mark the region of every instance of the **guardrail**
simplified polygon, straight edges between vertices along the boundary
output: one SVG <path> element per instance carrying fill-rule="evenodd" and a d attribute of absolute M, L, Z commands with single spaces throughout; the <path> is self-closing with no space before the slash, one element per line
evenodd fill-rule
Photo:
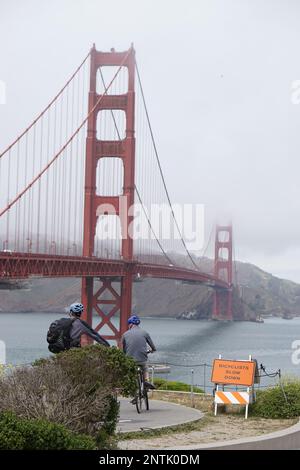
<path fill-rule="evenodd" d="M 155 375 L 165 375 L 168 381 L 171 374 L 173 380 L 176 380 L 176 368 L 184 368 L 188 369 L 188 381 L 184 382 L 189 384 L 191 394 L 197 388 L 202 389 L 204 393 L 208 393 L 214 396 L 215 385 L 210 381 L 212 365 L 207 363 L 195 364 L 179 364 L 167 362 L 163 363 L 153 363 L 155 362 L 147 364 L 151 375 L 152 384 Z M 259 378 L 264 379 L 262 383 L 261 379 L 259 383 L 255 384 L 255 389 L 258 390 L 275 386 L 276 385 L 281 385 L 281 373 L 280 369 L 275 371 L 267 372 L 265 367 L 261 365 L 259 371 Z M 242 390 L 241 387 L 226 385 L 226 390 Z"/>

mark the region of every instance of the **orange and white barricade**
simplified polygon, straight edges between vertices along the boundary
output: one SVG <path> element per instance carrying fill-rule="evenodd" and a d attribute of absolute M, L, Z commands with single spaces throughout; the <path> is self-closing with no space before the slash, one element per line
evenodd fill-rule
<path fill-rule="evenodd" d="M 245 412 L 245 418 L 247 419 L 248 415 L 248 411 L 249 403 L 251 403 L 252 396 L 250 390 L 246 391 L 224 391 L 216 390 L 214 399 L 215 407 L 215 415 L 217 415 L 217 406 L 221 404 L 229 405 L 242 405 L 246 407 Z"/>
<path fill-rule="evenodd" d="M 227 360 L 223 360 L 219 354 L 219 358 L 214 361 L 211 381 L 217 384 L 214 398 L 215 410 L 215 417 L 217 414 L 217 408 L 219 404 L 241 405 L 245 406 L 245 417 L 247 420 L 249 404 L 252 403 L 254 394 L 253 388 L 256 364 L 249 355 L 249 361 Z M 237 389 L 240 386 L 247 386 L 247 391 L 239 391 L 238 389 L 234 391 L 225 391 L 224 387 L 229 385 L 235 385 Z M 222 386 L 223 390 L 219 390 Z"/>
<path fill-rule="evenodd" d="M 225 391 L 216 391 L 215 394 L 215 403 L 220 404 L 231 404 L 246 405 L 250 403 L 250 395 L 248 392 L 232 391 L 233 392 Z"/>

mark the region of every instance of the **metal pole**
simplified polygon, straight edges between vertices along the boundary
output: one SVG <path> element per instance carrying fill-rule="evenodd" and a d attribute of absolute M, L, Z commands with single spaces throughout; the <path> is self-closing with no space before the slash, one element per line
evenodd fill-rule
<path fill-rule="evenodd" d="M 194 400 L 194 371 L 195 370 L 191 369 L 191 403 L 193 408 L 195 407 Z"/>
<path fill-rule="evenodd" d="M 217 406 L 216 397 L 215 399 L 215 406 L 214 415 L 217 416 L 217 410 L 218 404 Z M 219 390 L 219 386 L 217 383 L 216 391 L 218 391 Z"/>
<path fill-rule="evenodd" d="M 245 419 L 249 418 L 248 417 L 248 413 L 249 405 L 247 402 L 245 413 Z M 247 389 L 249 399 L 250 401 L 250 389 L 248 386 Z M 249 355 L 249 361 L 252 361 L 252 355 Z"/>
<path fill-rule="evenodd" d="M 249 418 L 248 417 L 248 411 L 249 405 L 247 402 L 245 413 L 245 419 Z M 249 398 L 250 396 L 250 388 L 248 386 L 247 390 Z"/>
<path fill-rule="evenodd" d="M 204 365 L 204 393 L 206 393 L 206 362 Z"/>
<path fill-rule="evenodd" d="M 217 416 L 217 411 L 218 405 L 216 401 L 216 397 L 214 397 L 215 401 L 215 406 L 214 415 Z M 219 389 L 219 384 L 217 384 L 216 389 L 217 392 Z M 219 359 L 223 358 L 222 357 L 221 353 L 220 355 L 219 353 Z M 216 396 L 216 393 L 215 394 Z"/>

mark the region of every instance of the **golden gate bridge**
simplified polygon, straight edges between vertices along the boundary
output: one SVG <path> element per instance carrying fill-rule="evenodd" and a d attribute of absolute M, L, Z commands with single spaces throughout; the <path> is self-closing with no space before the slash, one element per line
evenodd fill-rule
<path fill-rule="evenodd" d="M 200 261 L 189 250 L 170 198 L 156 144 L 133 46 L 126 52 L 98 52 L 94 46 L 60 91 L 33 121 L 0 155 L 0 279 L 24 279 L 34 277 L 82 277 L 81 299 L 85 307 L 85 320 L 92 324 L 92 315 L 96 312 L 100 318 L 96 331 L 107 325 L 111 332 L 106 338 L 118 341 L 127 327 L 127 320 L 132 310 L 132 288 L 134 280 L 147 277 L 173 279 L 207 285 L 214 290 L 212 319 L 233 320 L 232 302 L 233 246 L 231 225 L 216 226 L 215 257 L 212 272 L 206 272 Z M 168 213 L 175 236 L 164 238 L 149 215 L 152 204 L 163 204 L 170 209 Z M 135 212 L 131 210 L 137 203 L 139 208 L 139 230 L 148 236 L 134 237 L 137 228 Z M 119 325 L 111 320 L 119 313 Z M 175 256 L 180 252 L 186 256 L 182 257 Z"/>

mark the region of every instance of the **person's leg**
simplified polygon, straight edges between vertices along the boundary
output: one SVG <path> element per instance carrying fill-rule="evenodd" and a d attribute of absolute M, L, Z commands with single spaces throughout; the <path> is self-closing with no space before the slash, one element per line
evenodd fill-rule
<path fill-rule="evenodd" d="M 143 373 L 144 381 L 148 381 L 149 380 L 149 376 L 147 364 L 146 362 L 138 362 L 137 365 L 142 369 Z"/>
<path fill-rule="evenodd" d="M 143 366 L 143 370 L 144 380 L 145 382 L 149 382 L 149 370 L 147 364 L 148 363 L 144 363 Z"/>
<path fill-rule="evenodd" d="M 147 388 L 150 389 L 154 389 L 155 387 L 154 385 L 150 383 L 149 378 L 149 371 L 147 363 L 146 362 L 144 363 L 139 363 L 139 366 L 142 368 L 143 372 L 144 382 Z"/>

